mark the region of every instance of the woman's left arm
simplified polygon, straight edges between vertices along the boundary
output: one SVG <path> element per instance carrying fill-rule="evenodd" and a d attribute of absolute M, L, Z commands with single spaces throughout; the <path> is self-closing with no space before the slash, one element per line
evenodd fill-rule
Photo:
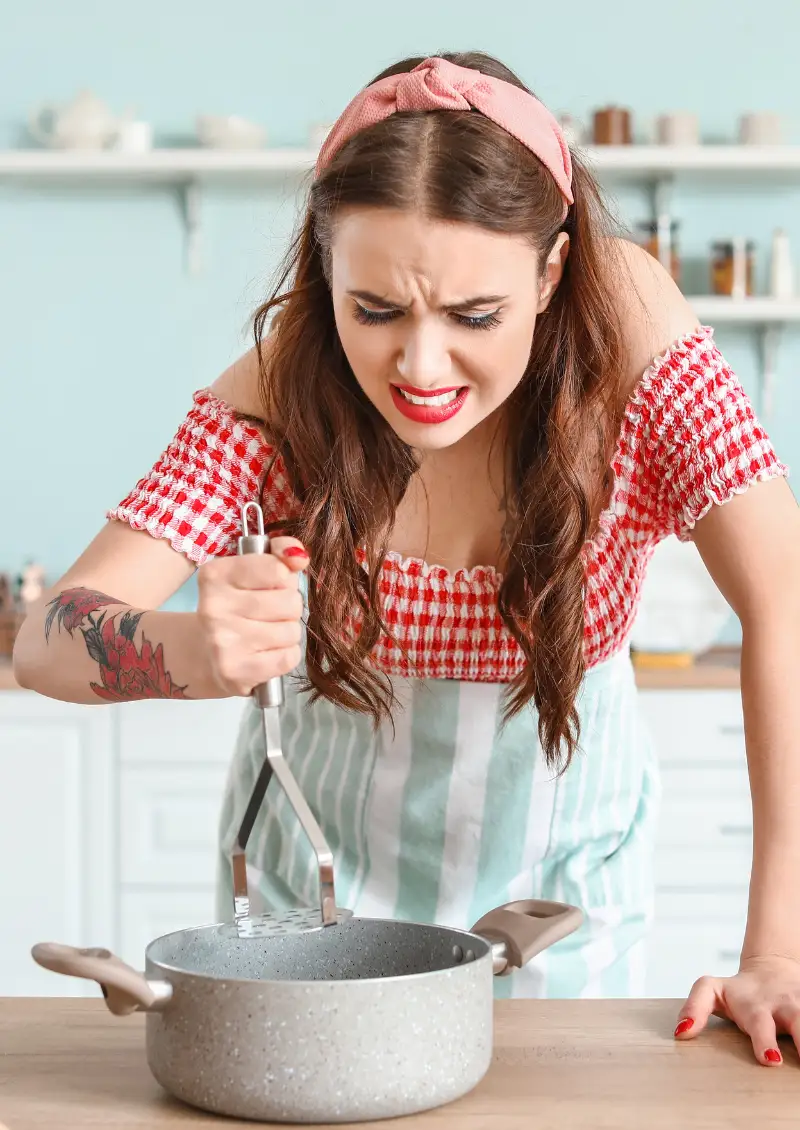
<path fill-rule="evenodd" d="M 728 1017 L 750 1035 L 757 1059 L 768 1066 L 782 1062 L 775 1032 L 788 1033 L 800 1049 L 800 510 L 784 478 L 753 484 L 723 506 L 713 506 L 694 528 L 693 539 L 713 579 L 739 618 L 742 631 L 741 682 L 747 756 L 753 806 L 753 854 L 747 924 L 738 974 L 731 978 L 703 977 L 696 983 L 681 1013 L 676 1034 L 687 1039 L 701 1031 L 712 1013 Z"/>

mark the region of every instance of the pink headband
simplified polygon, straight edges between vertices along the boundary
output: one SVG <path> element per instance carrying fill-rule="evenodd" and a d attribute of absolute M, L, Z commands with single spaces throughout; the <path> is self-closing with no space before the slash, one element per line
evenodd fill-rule
<path fill-rule="evenodd" d="M 339 148 L 355 134 L 389 117 L 396 112 L 476 109 L 518 140 L 542 162 L 554 179 L 567 205 L 572 204 L 572 165 L 569 150 L 557 121 L 541 102 L 529 93 L 509 83 L 487 76 L 476 70 L 458 66 L 437 56 L 426 60 L 409 72 L 384 78 L 364 89 L 350 102 L 331 130 L 318 156 L 316 170 L 317 176 Z"/>

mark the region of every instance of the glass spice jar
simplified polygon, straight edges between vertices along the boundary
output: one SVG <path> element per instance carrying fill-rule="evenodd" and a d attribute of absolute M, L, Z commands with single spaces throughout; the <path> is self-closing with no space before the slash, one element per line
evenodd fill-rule
<path fill-rule="evenodd" d="M 711 246 L 711 288 L 713 294 L 741 298 L 752 296 L 754 292 L 755 254 L 755 242 L 738 239 L 713 242 Z"/>
<path fill-rule="evenodd" d="M 681 268 L 678 237 L 679 225 L 679 220 L 672 220 L 669 225 L 669 245 L 662 248 L 665 231 L 665 225 L 654 220 L 638 222 L 636 226 L 635 233 L 636 242 L 652 256 L 667 266 L 668 258 L 670 275 L 677 284 L 680 280 Z"/>

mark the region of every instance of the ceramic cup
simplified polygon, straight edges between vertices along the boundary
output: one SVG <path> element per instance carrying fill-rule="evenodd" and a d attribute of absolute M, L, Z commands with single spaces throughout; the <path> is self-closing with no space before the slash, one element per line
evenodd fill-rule
<path fill-rule="evenodd" d="M 672 112 L 660 116 L 656 119 L 655 128 L 656 143 L 662 145 L 681 146 L 698 145 L 700 138 L 698 116 L 690 112 Z"/>
<path fill-rule="evenodd" d="M 144 152 L 150 150 L 153 145 L 153 127 L 148 121 L 132 120 L 123 123 L 118 130 L 113 145 L 114 149 L 127 152 Z"/>
<path fill-rule="evenodd" d="M 739 140 L 742 145 L 776 145 L 782 143 L 782 123 L 780 114 L 772 112 L 754 112 L 741 115 L 739 126 Z"/>

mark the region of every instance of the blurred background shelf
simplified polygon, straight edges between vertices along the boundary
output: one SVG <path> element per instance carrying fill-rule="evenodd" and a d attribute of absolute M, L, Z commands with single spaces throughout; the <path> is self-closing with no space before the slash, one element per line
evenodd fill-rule
<path fill-rule="evenodd" d="M 189 148 L 155 149 L 140 154 L 104 150 L 94 151 L 19 149 L 0 150 L 0 176 L 17 178 L 78 177 L 94 178 L 119 177 L 147 180 L 167 180 L 195 176 L 244 177 L 304 172 L 313 167 L 318 152 L 309 148 L 269 148 L 249 150 Z M 627 145 L 623 146 L 588 146 L 581 151 L 597 172 L 642 179 L 668 177 L 681 173 L 781 173 L 800 174 L 800 146 L 701 145 L 689 147 Z"/>
<path fill-rule="evenodd" d="M 199 148 L 155 149 L 141 153 L 118 152 L 113 150 L 0 150 L 0 177 L 23 180 L 64 179 L 127 179 L 147 181 L 178 181 L 198 177 L 256 177 L 307 171 L 313 167 L 317 154 L 311 149 L 278 149 L 230 150 Z"/>
<path fill-rule="evenodd" d="M 751 297 L 740 300 L 722 296 L 699 295 L 686 297 L 700 320 L 713 324 L 728 323 L 774 325 L 800 321 L 800 299 L 781 300 L 769 297 Z"/>
<path fill-rule="evenodd" d="M 621 146 L 588 146 L 582 152 L 596 171 L 636 177 L 645 176 L 668 176 L 678 173 L 753 173 L 800 172 L 800 146 L 784 145 L 711 145 L 681 146 L 625 145 Z"/>

